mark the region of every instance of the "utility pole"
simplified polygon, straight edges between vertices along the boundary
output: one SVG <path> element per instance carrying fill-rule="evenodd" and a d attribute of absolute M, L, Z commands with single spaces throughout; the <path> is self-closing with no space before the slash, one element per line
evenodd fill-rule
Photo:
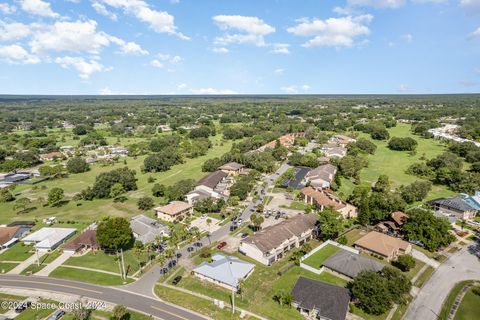
<path fill-rule="evenodd" d="M 37 260 L 37 266 L 39 267 L 40 265 L 39 254 L 37 246 L 35 244 L 35 249 Z"/>
<path fill-rule="evenodd" d="M 122 278 L 125 279 L 126 279 L 126 273 L 124 259 L 123 250 L 121 247 L 121 253 L 122 267 L 123 271 Z"/>

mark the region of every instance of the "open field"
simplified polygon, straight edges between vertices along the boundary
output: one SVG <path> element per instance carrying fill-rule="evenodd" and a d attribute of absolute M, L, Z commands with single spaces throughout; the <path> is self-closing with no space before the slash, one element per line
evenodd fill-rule
<path fill-rule="evenodd" d="M 394 188 L 414 182 L 422 179 L 406 173 L 407 168 L 413 163 L 421 161 L 422 156 L 428 159 L 432 158 L 444 152 L 446 148 L 438 140 L 426 139 L 413 135 L 410 130 L 411 126 L 407 124 L 397 124 L 397 126 L 389 129 L 390 137 L 413 137 L 418 143 L 417 152 L 414 156 L 405 151 L 392 151 L 387 147 L 388 141 L 371 140 L 368 134 L 360 133 L 360 137 L 367 138 L 377 145 L 377 149 L 375 154 L 366 156 L 369 162 L 368 168 L 363 168 L 360 175 L 362 183 L 371 185 L 375 183 L 380 175 L 384 174 L 388 176 Z M 434 185 L 431 191 L 427 197 L 427 200 L 435 198 L 449 196 L 455 194 L 444 186 Z M 354 182 L 343 179 L 340 191 L 343 197 L 347 197 L 354 188 Z"/>
<path fill-rule="evenodd" d="M 328 245 L 318 251 L 314 254 L 303 261 L 305 264 L 317 269 L 320 268 L 324 261 L 334 254 L 340 250 L 341 250 L 339 247 L 329 244 Z"/>
<path fill-rule="evenodd" d="M 174 166 L 168 171 L 157 173 L 141 173 L 141 167 L 146 156 L 142 156 L 135 159 L 131 157 L 126 157 L 127 166 L 137 172 L 137 180 L 138 190 L 127 193 L 128 200 L 123 203 L 114 203 L 112 199 L 96 199 L 92 201 L 70 201 L 59 208 L 55 207 L 44 206 L 36 200 L 41 198 L 47 199 L 49 190 L 57 186 L 64 190 L 66 198 L 70 198 L 82 190 L 93 184 L 96 177 L 101 173 L 125 166 L 123 159 L 111 166 L 103 166 L 97 163 L 92 166 L 89 172 L 78 174 L 71 174 L 66 178 L 47 181 L 40 183 L 35 186 L 27 185 L 20 185 L 15 191 L 16 198 L 27 197 L 33 201 L 31 206 L 37 209 L 18 215 L 13 207 L 14 203 L 0 203 L 0 223 L 8 223 L 15 220 L 32 220 L 55 216 L 60 220 L 89 221 L 97 220 L 104 216 L 115 216 L 130 217 L 140 213 L 136 205 L 137 199 L 146 195 L 151 196 L 151 189 L 154 183 L 148 183 L 148 177 L 152 176 L 156 179 L 155 183 L 170 185 L 182 179 L 193 179 L 197 180 L 207 174 L 201 171 L 201 167 L 205 161 L 211 158 L 220 156 L 231 149 L 232 141 L 223 141 L 220 134 L 210 138 L 213 146 L 206 155 L 192 159 L 185 159 L 185 163 Z"/>

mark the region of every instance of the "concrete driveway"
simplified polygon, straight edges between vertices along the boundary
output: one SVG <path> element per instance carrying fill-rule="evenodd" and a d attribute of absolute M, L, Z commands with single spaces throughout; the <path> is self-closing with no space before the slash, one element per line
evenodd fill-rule
<path fill-rule="evenodd" d="M 478 250 L 473 244 L 467 248 L 463 248 L 451 256 L 447 261 L 440 265 L 429 280 L 419 292 L 415 299 L 411 304 L 403 320 L 435 320 L 441 310 L 444 301 L 456 283 L 466 280 L 480 280 L 480 262 L 477 256 Z"/>
<path fill-rule="evenodd" d="M 14 268 L 7 273 L 10 274 L 19 274 L 25 269 L 29 266 L 34 263 L 37 263 L 37 253 L 36 255 L 35 253 L 22 262 Z M 46 251 L 40 251 L 38 252 L 38 256 L 39 260 L 45 253 L 46 255 Z"/>
<path fill-rule="evenodd" d="M 36 273 L 37 276 L 47 276 L 52 272 L 58 267 L 60 266 L 74 254 L 74 252 L 68 251 L 64 252 L 60 255 L 60 256 L 43 268 L 43 269 Z"/>

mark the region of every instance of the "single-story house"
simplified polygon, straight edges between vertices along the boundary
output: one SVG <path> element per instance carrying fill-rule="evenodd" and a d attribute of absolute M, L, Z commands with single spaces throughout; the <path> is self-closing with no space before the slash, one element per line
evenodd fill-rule
<path fill-rule="evenodd" d="M 290 250 L 294 248 L 299 247 L 311 239 L 315 236 L 317 217 L 313 214 L 299 214 L 299 215 L 266 228 L 247 237 L 240 242 L 239 252 L 256 260 L 266 265 L 270 265 L 274 262 L 280 259 Z"/>
<path fill-rule="evenodd" d="M 23 226 L 14 226 L 10 227 L 6 226 L 8 227 L 0 227 L 0 247 L 1 249 L 10 247 L 11 246 L 15 243 L 22 237 L 30 230 L 30 228 Z"/>
<path fill-rule="evenodd" d="M 47 153 L 41 154 L 39 156 L 40 160 L 45 161 L 53 161 L 57 159 L 63 159 L 66 157 L 60 152 L 49 152 L 51 153 Z"/>
<path fill-rule="evenodd" d="M 219 170 L 216 171 L 211 173 L 206 176 L 205 176 L 198 181 L 197 186 L 204 186 L 213 190 L 217 187 L 217 185 L 223 181 L 229 175 L 226 172 Z"/>
<path fill-rule="evenodd" d="M 239 163 L 235 162 L 230 162 L 219 167 L 218 169 L 230 175 L 235 176 L 241 173 L 245 167 L 245 166 Z"/>
<path fill-rule="evenodd" d="M 325 156 L 329 158 L 342 158 L 346 156 L 347 154 L 347 149 L 338 145 L 326 144 L 327 145 L 323 145 L 321 149 Z"/>
<path fill-rule="evenodd" d="M 354 243 L 354 247 L 362 251 L 369 253 L 378 255 L 384 258 L 388 261 L 394 260 L 400 255 L 406 254 L 410 254 L 412 250 L 412 245 L 405 241 L 398 238 L 392 237 L 382 233 L 376 231 L 372 231 L 367 234 L 358 240 Z"/>
<path fill-rule="evenodd" d="M 324 164 L 312 170 L 306 174 L 305 179 L 313 188 L 318 189 L 323 189 L 330 188 L 331 184 L 332 183 L 337 172 L 337 168 L 330 164 Z"/>
<path fill-rule="evenodd" d="M 166 221 L 171 222 L 182 219 L 193 214 L 193 206 L 187 202 L 179 201 L 172 201 L 167 205 L 154 208 L 158 218 Z"/>
<path fill-rule="evenodd" d="M 428 202 L 429 206 L 434 210 L 440 213 L 445 216 L 451 216 L 457 219 L 472 220 L 476 216 L 477 210 L 467 202 L 465 201 L 464 197 L 458 195 L 458 196 L 447 198 L 441 198 L 433 200 Z"/>
<path fill-rule="evenodd" d="M 247 278 L 253 272 L 255 265 L 251 263 L 245 262 L 233 256 L 225 256 L 221 254 L 216 254 L 212 256 L 212 262 L 208 263 L 204 262 L 197 267 L 193 269 L 193 274 L 203 280 L 209 281 L 215 284 L 230 290 L 237 290 L 238 288 L 239 281 Z"/>
<path fill-rule="evenodd" d="M 379 271 L 383 269 L 384 265 L 374 260 L 349 251 L 341 249 L 333 255 L 329 257 L 323 262 L 323 266 L 331 271 L 353 279 L 362 271 Z"/>
<path fill-rule="evenodd" d="M 77 237 L 68 243 L 64 246 L 64 251 L 77 252 L 77 251 L 91 249 L 95 251 L 100 249 L 100 247 L 97 241 L 96 234 L 96 230 L 94 230 L 88 229 L 82 233 Z"/>
<path fill-rule="evenodd" d="M 53 250 L 63 243 L 66 240 L 72 236 L 77 230 L 73 228 L 57 228 L 45 227 L 29 235 L 21 240 L 26 244 L 30 244 L 35 245 L 36 248 L 40 250 Z"/>
<path fill-rule="evenodd" d="M 133 217 L 130 222 L 130 226 L 134 235 L 135 239 L 140 241 L 144 244 L 150 243 L 154 241 L 158 237 L 167 237 L 170 235 L 169 228 L 156 220 L 141 214 Z"/>
<path fill-rule="evenodd" d="M 297 281 L 291 293 L 293 297 L 293 301 L 292 305 L 306 317 L 310 319 L 333 320 L 345 320 L 349 308 L 349 304 L 351 297 L 348 289 L 326 283 L 301 276 Z"/>
<path fill-rule="evenodd" d="M 330 143 L 333 143 L 345 146 L 351 143 L 356 142 L 356 139 L 353 138 L 345 135 L 333 135 L 329 140 Z"/>
<path fill-rule="evenodd" d="M 332 194 L 324 191 L 319 191 L 309 186 L 302 189 L 301 194 L 303 198 L 305 203 L 316 206 L 321 211 L 328 207 L 331 207 L 345 218 L 354 218 L 358 216 L 358 211 L 356 207 L 341 200 L 336 197 Z"/>
<path fill-rule="evenodd" d="M 212 198 L 217 200 L 224 197 L 225 201 L 227 197 L 226 192 L 229 186 L 225 183 L 229 174 L 221 170 L 216 171 L 211 173 L 199 180 L 194 190 L 185 195 L 186 199 L 189 204 L 193 204 L 198 201 L 208 198 Z"/>

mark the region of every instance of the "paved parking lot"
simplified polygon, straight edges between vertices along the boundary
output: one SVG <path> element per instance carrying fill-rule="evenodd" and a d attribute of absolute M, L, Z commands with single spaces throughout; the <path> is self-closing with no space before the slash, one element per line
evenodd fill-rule
<path fill-rule="evenodd" d="M 219 229 L 220 229 L 219 220 L 214 218 L 209 217 L 203 218 L 200 217 L 191 222 L 191 227 L 198 227 L 201 232 L 207 232 L 212 233 Z M 207 219 L 209 219 L 212 221 L 209 223 L 207 223 Z"/>

